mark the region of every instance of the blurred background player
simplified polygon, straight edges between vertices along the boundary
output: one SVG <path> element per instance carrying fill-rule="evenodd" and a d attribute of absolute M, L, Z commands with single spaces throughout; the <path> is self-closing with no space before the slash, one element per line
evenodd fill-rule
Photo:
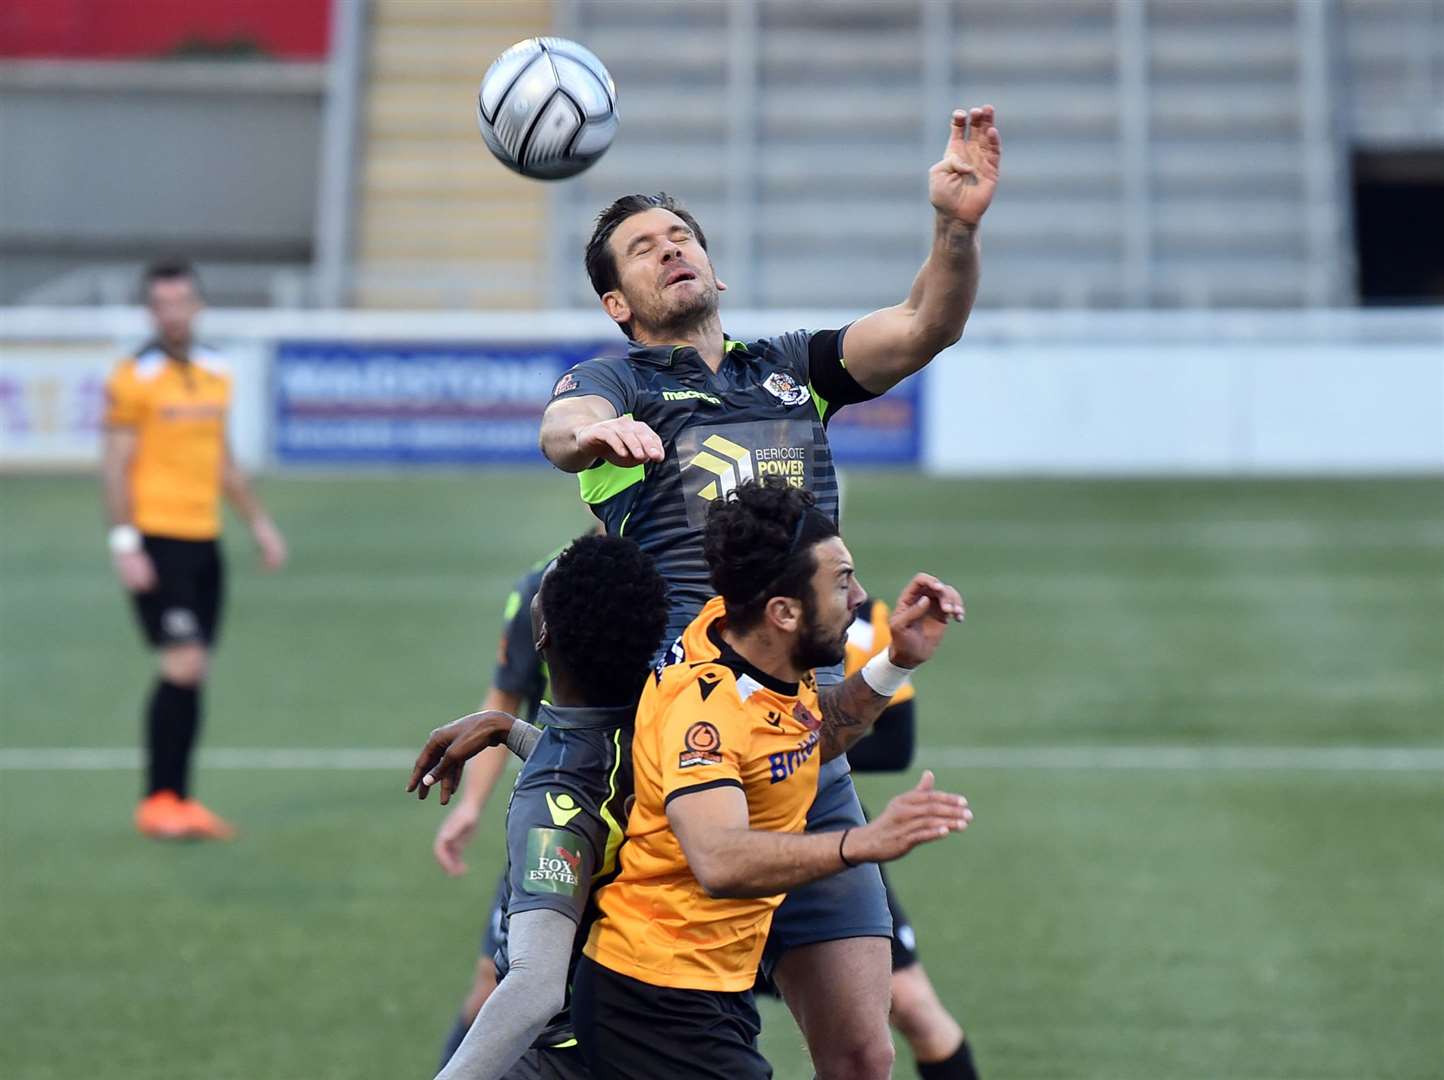
<path fill-rule="evenodd" d="M 108 383 L 102 463 L 104 505 L 110 528 L 109 543 L 116 576 L 131 596 L 143 633 L 158 655 L 158 675 L 145 712 L 147 767 L 145 795 L 135 813 L 136 826 L 143 834 L 158 838 L 229 839 L 234 828 L 190 796 L 190 763 L 201 725 L 203 688 L 224 602 L 224 564 L 218 540 L 221 529 L 220 498 L 223 492 L 249 525 L 266 569 L 278 570 L 288 558 L 285 542 L 232 456 L 227 441 L 227 419 L 231 401 L 231 375 L 216 353 L 193 340 L 193 326 L 203 307 L 197 276 L 188 263 L 153 264 L 144 274 L 142 289 L 154 328 L 154 338 L 115 369 Z"/>
<path fill-rule="evenodd" d="M 497 711 L 534 720 L 548 682 L 546 666 L 536 648 L 531 622 L 531 606 L 547 567 L 559 551 L 532 565 L 516 583 L 503 610 L 503 624 L 491 686 L 477 711 Z M 467 763 L 462 796 L 440 825 L 433 843 L 433 854 L 444 871 L 452 876 L 461 876 L 467 869 L 461 855 L 474 836 L 480 816 L 504 770 L 509 753 L 503 745 L 483 751 Z M 507 877 L 503 868 L 488 918 L 472 985 L 444 1045 L 440 1059 L 443 1068 L 450 1059 L 496 984 L 495 954 L 503 939 Z"/>
<path fill-rule="evenodd" d="M 922 1080 L 974 1080 L 978 1076 L 970 1045 L 960 1024 L 944 1006 L 918 956 L 915 930 L 883 869 L 882 874 L 893 923 L 890 1021 L 911 1047 Z M 892 697 L 870 733 L 849 748 L 848 758 L 854 773 L 901 771 L 911 766 L 916 745 L 916 692 L 910 680 Z M 891 641 L 888 604 L 868 596 L 848 632 L 845 667 L 848 676 L 861 669 L 868 660 L 886 651 Z"/>

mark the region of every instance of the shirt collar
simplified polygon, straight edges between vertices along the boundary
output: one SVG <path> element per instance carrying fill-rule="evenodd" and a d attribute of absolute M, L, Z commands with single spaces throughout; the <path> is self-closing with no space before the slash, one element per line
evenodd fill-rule
<path fill-rule="evenodd" d="M 797 697 L 800 691 L 799 683 L 786 681 L 760 669 L 744 658 L 725 640 L 721 628 L 721 619 L 710 624 L 707 629 L 709 640 L 719 649 L 719 662 L 732 669 L 734 673 L 748 675 L 765 688 L 785 697 Z"/>
<path fill-rule="evenodd" d="M 670 346 L 666 345 L 650 346 L 629 339 L 628 359 L 662 368 L 670 367 L 674 362 L 676 353 L 691 347 L 685 346 Z M 746 344 L 741 341 L 724 337 L 724 357 L 734 354 L 740 357 L 747 357 L 753 355 Z"/>
<path fill-rule="evenodd" d="M 563 729 L 613 729 L 632 726 L 635 715 L 635 706 L 613 707 L 560 707 L 543 701 L 538 709 L 536 720 L 539 726 Z"/>

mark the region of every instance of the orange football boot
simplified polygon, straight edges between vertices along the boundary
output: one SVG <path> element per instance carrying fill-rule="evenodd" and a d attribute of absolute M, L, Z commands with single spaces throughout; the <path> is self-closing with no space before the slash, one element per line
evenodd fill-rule
<path fill-rule="evenodd" d="M 184 799 L 179 802 L 182 819 L 185 824 L 185 835 L 195 839 L 218 840 L 232 840 L 236 834 L 235 828 L 195 799 Z"/>
<path fill-rule="evenodd" d="M 142 800 L 135 813 L 135 823 L 138 831 L 147 836 L 159 839 L 180 839 L 189 835 L 190 823 L 185 811 L 183 802 L 174 791 L 160 790 Z"/>

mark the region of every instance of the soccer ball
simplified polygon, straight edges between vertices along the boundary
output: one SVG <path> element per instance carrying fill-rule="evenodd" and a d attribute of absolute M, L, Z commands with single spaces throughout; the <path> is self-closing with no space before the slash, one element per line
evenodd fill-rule
<path fill-rule="evenodd" d="M 601 61 L 588 49 L 562 37 L 529 38 L 507 49 L 491 65 L 481 83 L 478 98 L 478 122 L 483 137 L 492 153 L 507 167 L 534 179 L 553 180 L 574 176 L 594 164 L 610 146 L 618 127 L 615 84 Z"/>

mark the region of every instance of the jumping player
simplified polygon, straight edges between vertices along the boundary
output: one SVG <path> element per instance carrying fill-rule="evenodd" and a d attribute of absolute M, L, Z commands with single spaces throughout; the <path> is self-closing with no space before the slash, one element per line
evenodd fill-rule
<path fill-rule="evenodd" d="M 193 340 L 193 326 L 203 307 L 199 283 L 189 264 L 172 263 L 150 266 L 143 278 L 144 296 L 154 325 L 155 339 L 116 367 L 108 383 L 102 466 L 104 504 L 109 523 L 109 545 L 116 576 L 131 596 L 143 633 L 158 656 L 158 676 L 145 712 L 147 767 L 145 794 L 134 816 L 138 831 L 155 838 L 229 839 L 235 830 L 190 795 L 190 764 L 201 726 L 202 695 L 224 601 L 224 568 L 218 538 L 221 529 L 220 498 L 223 492 L 250 527 L 266 570 L 278 570 L 287 559 L 286 544 L 230 452 L 226 434 L 232 379 L 219 355 Z"/>
<path fill-rule="evenodd" d="M 932 249 L 903 301 L 835 330 L 799 331 L 750 343 L 726 338 L 718 312 L 721 284 L 712 267 L 700 223 L 667 196 L 626 196 L 602 211 L 586 251 L 586 266 L 602 305 L 632 342 L 626 358 L 587 360 L 561 377 L 543 419 L 540 445 L 555 466 L 579 474 L 582 496 L 612 535 L 627 535 L 653 556 L 669 587 L 669 637 L 683 631 L 711 594 L 701 538 L 707 506 L 750 477 L 775 476 L 816 493 L 823 512 L 836 518 L 837 486 L 825 426 L 840 407 L 880 395 L 959 339 L 973 303 L 979 276 L 978 228 L 996 187 L 1001 147 L 991 107 L 954 112 L 945 156 L 929 172 L 929 198 L 935 212 Z M 887 1025 L 891 924 L 879 871 L 870 865 L 791 891 L 778 913 L 764 962 L 796 1016 L 822 1080 L 888 1076 L 894 1056 Z M 887 703 L 864 680 L 820 672 L 820 708 L 832 725 L 866 730 Z M 807 827 L 825 831 L 864 823 L 844 757 L 826 765 Z"/>

